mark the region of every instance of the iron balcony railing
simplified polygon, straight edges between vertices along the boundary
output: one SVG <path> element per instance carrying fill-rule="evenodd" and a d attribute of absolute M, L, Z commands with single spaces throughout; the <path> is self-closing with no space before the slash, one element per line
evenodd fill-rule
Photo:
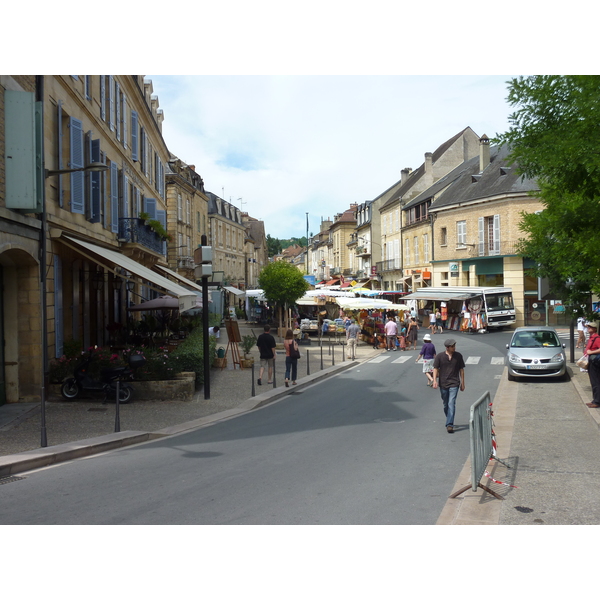
<path fill-rule="evenodd" d="M 400 259 L 388 259 L 390 260 L 381 261 L 376 263 L 377 272 L 382 273 L 380 272 L 398 271 L 402 270 L 402 265 Z"/>
<path fill-rule="evenodd" d="M 146 247 L 151 250 L 160 254 L 164 254 L 166 249 L 166 243 L 152 228 L 145 224 L 144 220 L 137 218 L 119 218 L 119 240 L 128 243 L 137 243 Z"/>

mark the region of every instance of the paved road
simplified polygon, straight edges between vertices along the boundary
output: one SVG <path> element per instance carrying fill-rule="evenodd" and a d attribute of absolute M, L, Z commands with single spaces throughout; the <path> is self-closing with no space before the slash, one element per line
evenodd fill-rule
<path fill-rule="evenodd" d="M 488 341 L 492 336 L 463 336 L 457 348 L 467 360 L 467 391 L 459 396 L 456 434 L 446 434 L 439 392 L 427 387 L 420 366 L 414 363 L 415 353 L 391 352 L 259 410 L 188 433 L 29 473 L 25 479 L 0 487 L 3 507 L 0 523 L 67 524 L 435 524 L 469 452 L 468 419 L 469 406 L 487 390 L 494 396 L 504 365 L 503 354 Z M 446 336 L 434 336 L 439 351 Z"/>

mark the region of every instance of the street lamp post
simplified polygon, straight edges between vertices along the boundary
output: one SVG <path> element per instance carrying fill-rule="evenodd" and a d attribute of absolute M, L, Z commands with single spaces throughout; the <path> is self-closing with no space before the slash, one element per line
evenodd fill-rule
<path fill-rule="evenodd" d="M 42 208 L 40 218 L 41 222 L 40 235 L 40 291 L 41 313 L 42 359 L 42 375 L 40 399 L 41 403 L 41 447 L 47 447 L 46 414 L 45 405 L 49 374 L 48 369 L 49 362 L 48 357 L 47 308 L 47 281 L 46 277 L 47 265 L 47 246 L 46 242 L 47 222 L 47 217 L 45 197 L 45 184 L 42 188 Z M 45 179 L 53 176 L 84 171 L 106 171 L 110 167 L 102 163 L 92 163 L 81 168 L 52 170 L 43 169 Z M 37 86 L 37 101 L 43 101 L 43 84 L 40 80 Z M 43 158 L 44 152 L 42 147 L 41 152 Z M 43 75 L 38 77 L 42 79 Z"/>

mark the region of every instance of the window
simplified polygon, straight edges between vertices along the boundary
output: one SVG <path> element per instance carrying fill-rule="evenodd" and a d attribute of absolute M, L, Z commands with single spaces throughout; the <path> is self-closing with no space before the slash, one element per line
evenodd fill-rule
<path fill-rule="evenodd" d="M 131 143 L 132 161 L 138 161 L 138 113 L 135 111 L 131 111 Z"/>
<path fill-rule="evenodd" d="M 415 265 L 419 265 L 419 247 L 418 238 L 416 235 L 413 239 L 414 243 L 414 261 Z"/>
<path fill-rule="evenodd" d="M 404 262 L 407 266 L 411 264 L 410 259 L 410 243 L 409 239 L 406 239 L 405 242 Z"/>
<path fill-rule="evenodd" d="M 500 255 L 500 214 L 488 217 L 480 217 L 478 220 L 478 252 L 480 256 Z"/>
<path fill-rule="evenodd" d="M 447 245 L 447 229 L 446 227 L 442 227 L 440 231 L 440 245 L 443 246 Z"/>
<path fill-rule="evenodd" d="M 424 263 L 428 263 L 429 261 L 429 249 L 428 234 L 426 233 L 424 234 L 423 235 L 423 239 L 424 259 Z"/>
<path fill-rule="evenodd" d="M 457 221 L 457 247 L 464 248 L 466 244 L 466 221 Z"/>
<path fill-rule="evenodd" d="M 177 199 L 177 217 L 178 221 L 182 221 L 182 198 L 181 194 L 178 194 Z"/>
<path fill-rule="evenodd" d="M 84 138 L 82 122 L 77 119 L 71 117 L 68 122 L 70 146 L 69 160 L 68 169 L 84 168 Z M 75 172 L 70 174 L 71 196 L 71 211 L 74 213 L 84 214 L 85 210 L 84 187 L 84 172 Z"/>

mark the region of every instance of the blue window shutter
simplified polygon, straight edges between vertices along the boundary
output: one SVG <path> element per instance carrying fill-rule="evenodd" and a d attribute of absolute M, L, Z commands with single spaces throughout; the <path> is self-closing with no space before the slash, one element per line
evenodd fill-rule
<path fill-rule="evenodd" d="M 63 168 L 62 163 L 63 140 L 62 121 L 62 101 L 59 100 L 57 106 L 57 121 L 58 125 L 57 138 L 57 154 L 58 158 L 57 169 L 59 170 Z M 57 176 L 58 184 L 58 193 L 59 205 L 62 209 L 64 200 L 64 193 L 62 183 L 62 176 Z"/>
<path fill-rule="evenodd" d="M 109 75 L 108 93 L 109 101 L 109 126 L 111 131 L 114 131 L 115 127 L 115 83 L 113 75 Z"/>
<path fill-rule="evenodd" d="M 123 179 L 122 190 L 123 190 L 122 197 L 122 204 L 123 208 L 122 215 L 123 218 L 128 218 L 129 216 L 128 203 L 129 205 L 129 178 L 125 175 L 125 171 L 123 169 L 122 174 Z"/>
<path fill-rule="evenodd" d="M 84 168 L 84 144 L 82 122 L 74 118 L 70 118 L 69 129 L 70 127 L 70 159 L 69 168 Z M 71 181 L 71 211 L 80 214 L 84 214 L 84 172 L 70 173 Z"/>
<path fill-rule="evenodd" d="M 119 84 L 115 81 L 115 104 L 116 116 L 115 120 L 116 126 L 116 138 L 119 142 L 121 139 L 121 97 L 120 88 Z"/>
<path fill-rule="evenodd" d="M 149 215 L 149 219 L 156 220 L 157 218 L 157 200 L 154 198 L 144 198 L 144 212 Z"/>
<path fill-rule="evenodd" d="M 131 140 L 132 160 L 137 161 L 138 159 L 138 113 L 135 111 L 131 111 Z"/>
<path fill-rule="evenodd" d="M 101 206 L 101 172 L 91 172 L 91 213 L 90 220 L 92 223 L 96 223 L 100 222 Z M 91 140 L 91 158 L 92 162 L 101 162 L 100 149 L 100 140 Z"/>
<path fill-rule="evenodd" d="M 123 138 L 122 142 L 125 149 L 128 149 L 128 144 L 127 140 L 128 136 L 127 113 L 127 99 L 124 93 L 122 99 L 123 106 L 122 107 L 122 111 L 123 133 Z"/>
<path fill-rule="evenodd" d="M 160 209 L 156 211 L 157 217 L 157 219 L 161 224 L 164 227 L 165 231 L 167 226 L 166 211 L 164 210 L 160 210 Z M 167 243 L 165 239 L 162 244 L 162 254 L 166 256 L 167 250 Z"/>
<path fill-rule="evenodd" d="M 105 109 L 106 103 L 105 76 L 100 74 L 100 115 L 102 120 L 105 121 L 106 119 L 106 111 Z"/>
<path fill-rule="evenodd" d="M 111 168 L 110 172 L 111 180 L 111 192 L 110 190 L 111 198 L 111 231 L 114 233 L 118 233 L 119 216 L 118 195 L 118 167 L 116 163 L 111 163 Z"/>

